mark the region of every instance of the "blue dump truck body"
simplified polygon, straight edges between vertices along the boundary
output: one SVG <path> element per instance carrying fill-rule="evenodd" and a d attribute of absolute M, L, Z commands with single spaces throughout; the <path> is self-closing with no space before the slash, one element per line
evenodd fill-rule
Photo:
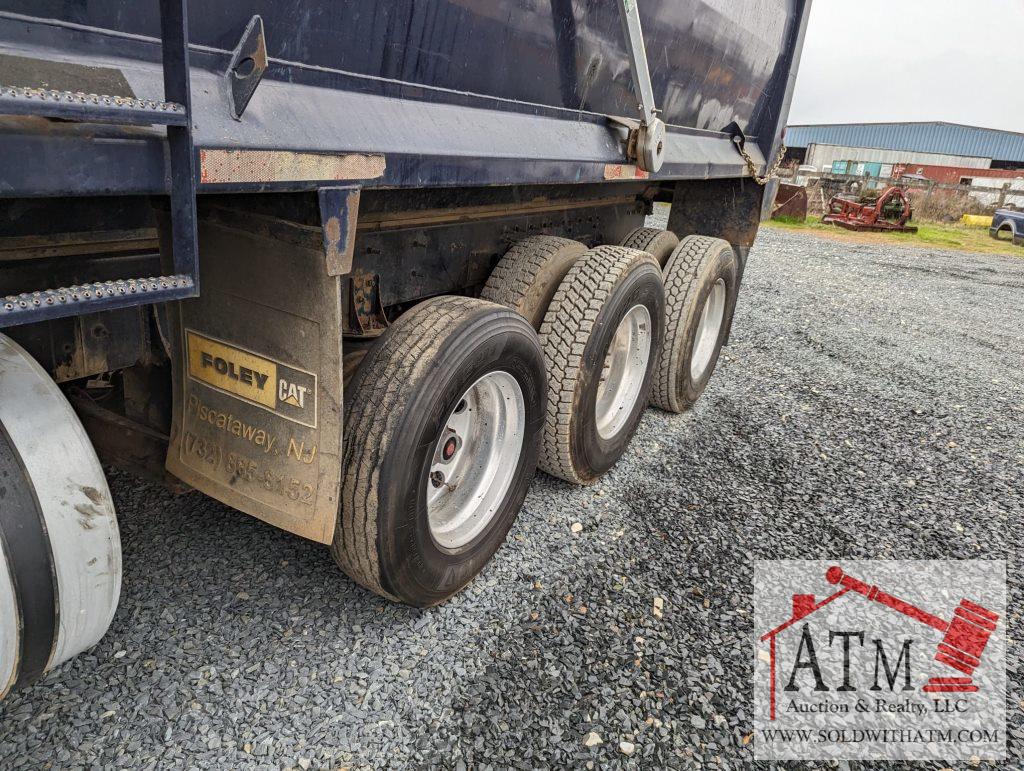
<path fill-rule="evenodd" d="M 193 130 L 196 147 L 330 153 L 374 152 L 387 154 L 387 170 L 366 185 L 409 186 L 586 182 L 604 180 L 604 165 L 624 160 L 606 116 L 634 116 L 637 110 L 615 2 L 323 2 L 228 2 L 189 8 Z M 722 130 L 735 120 L 766 157 L 777 140 L 803 17 L 799 0 L 765 0 L 743 4 L 655 1 L 640 5 L 655 97 L 671 135 L 663 178 L 738 176 L 743 168 Z M 0 50 L 7 56 L 46 61 L 46 72 L 7 59 L 4 85 L 105 93 L 127 85 L 139 99 L 162 99 L 159 2 L 26 2 L 0 2 Z M 110 132 L 97 158 L 96 141 L 69 128 L 62 133 L 7 130 L 0 188 L 8 195 L 165 192 L 161 140 Z M 240 123 L 233 121 L 225 102 L 223 78 L 232 54 L 253 14 L 262 16 L 269 66 Z M 245 181 L 206 180 L 201 190 L 238 189 Z M 316 180 L 260 181 L 286 190 L 312 186 Z"/>
<path fill-rule="evenodd" d="M 268 523 L 326 545 L 351 578 L 386 597 L 421 606 L 441 602 L 471 580 L 504 541 L 536 467 L 573 482 L 592 483 L 622 455 L 647 403 L 679 413 L 700 397 L 728 336 L 740 282 L 782 139 L 810 5 L 809 0 L 216 0 L 0 0 L 0 464 L 14 476 L 0 523 L 0 615 L 11 635 L 0 635 L 0 695 L 90 646 L 106 628 L 120 587 L 120 551 L 113 505 L 96 457 L 180 489 L 195 488 Z M 657 202 L 671 204 L 667 230 L 645 228 L 645 218 Z M 75 456 L 82 464 L 54 467 L 56 456 Z"/>

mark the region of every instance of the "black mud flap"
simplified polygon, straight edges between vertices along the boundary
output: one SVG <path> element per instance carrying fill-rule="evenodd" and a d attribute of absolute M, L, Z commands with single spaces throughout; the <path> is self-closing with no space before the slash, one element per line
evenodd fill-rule
<path fill-rule="evenodd" d="M 340 279 L 327 263 L 321 229 L 230 209 L 205 211 L 200 224 L 201 297 L 180 303 L 170 314 L 174 369 L 174 416 L 167 462 L 168 470 L 189 484 L 224 503 L 290 532 L 324 543 L 332 541 L 339 506 L 342 429 L 342 352 Z"/>

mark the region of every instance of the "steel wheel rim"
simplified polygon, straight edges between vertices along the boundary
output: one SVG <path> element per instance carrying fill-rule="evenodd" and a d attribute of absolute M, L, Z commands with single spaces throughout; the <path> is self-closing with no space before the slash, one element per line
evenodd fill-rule
<path fill-rule="evenodd" d="M 690 365 L 692 381 L 699 381 L 705 373 L 714 353 L 724 318 L 726 291 L 724 279 L 719 278 L 713 286 L 705 302 L 696 331 L 696 337 Z"/>
<path fill-rule="evenodd" d="M 627 422 L 640 394 L 647 371 L 652 349 L 651 316 L 646 306 L 638 304 L 632 307 L 621 320 L 606 354 L 598 389 L 595 407 L 597 432 L 603 439 L 610 439 L 620 432 Z"/>
<path fill-rule="evenodd" d="M 506 371 L 493 371 L 479 378 L 461 397 L 446 421 L 435 447 L 426 486 L 428 522 L 431 535 L 437 544 L 446 550 L 457 550 L 469 544 L 483 532 L 494 518 L 514 481 L 524 440 L 526 419 L 525 399 L 518 381 Z"/>

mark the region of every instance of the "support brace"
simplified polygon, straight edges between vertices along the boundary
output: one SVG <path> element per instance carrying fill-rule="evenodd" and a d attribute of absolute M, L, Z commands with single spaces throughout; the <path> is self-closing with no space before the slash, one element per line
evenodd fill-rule
<path fill-rule="evenodd" d="M 657 116 L 658 111 L 655 105 L 647 58 L 637 4 L 638 0 L 619 0 L 620 18 L 630 61 L 634 92 L 639 100 L 638 106 L 641 116 L 639 123 L 627 120 L 613 119 L 629 128 L 630 134 L 628 142 L 629 154 L 644 171 L 657 172 L 664 162 L 666 126 Z"/>

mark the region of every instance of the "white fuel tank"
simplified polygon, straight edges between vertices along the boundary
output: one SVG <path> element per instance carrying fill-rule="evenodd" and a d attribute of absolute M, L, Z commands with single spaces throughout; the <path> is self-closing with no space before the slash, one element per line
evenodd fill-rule
<path fill-rule="evenodd" d="M 96 453 L 79 420 L 57 385 L 29 354 L 5 335 L 0 334 L 0 697 L 94 645 L 106 633 L 116 609 L 121 587 L 122 568 L 119 532 L 112 498 Z"/>

